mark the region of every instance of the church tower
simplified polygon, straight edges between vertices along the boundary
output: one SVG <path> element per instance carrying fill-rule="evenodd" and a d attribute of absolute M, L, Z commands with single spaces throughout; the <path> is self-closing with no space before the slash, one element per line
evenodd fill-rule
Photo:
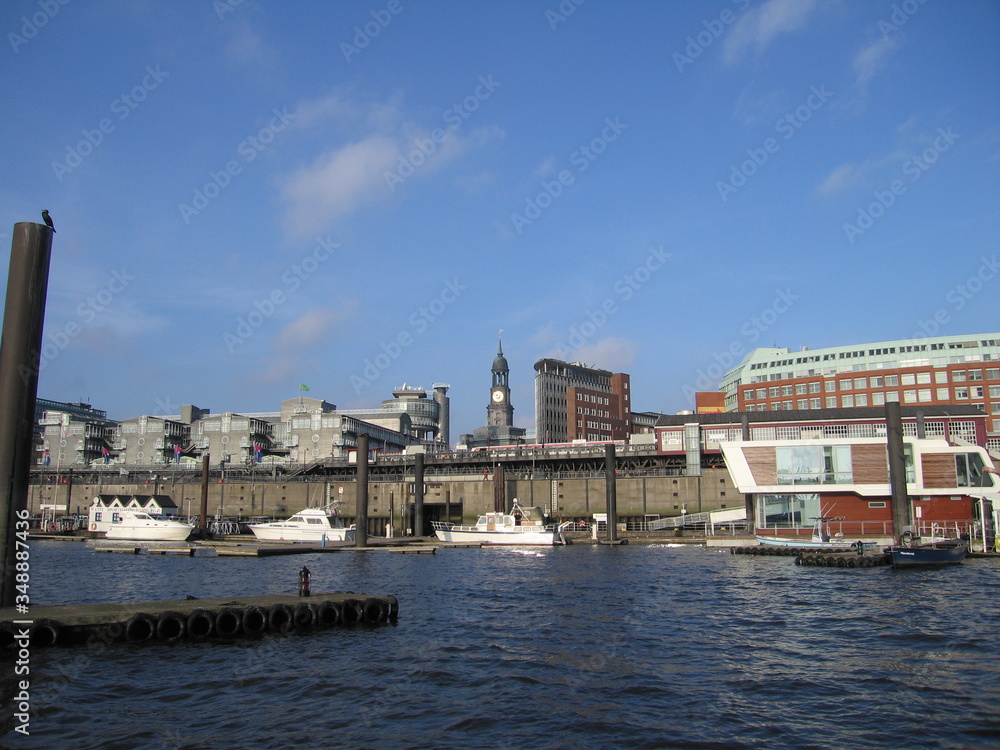
<path fill-rule="evenodd" d="M 508 363 L 502 352 L 502 338 L 498 346 L 498 352 L 492 367 L 492 385 L 490 393 L 490 402 L 487 408 L 487 426 L 513 426 L 513 407 L 510 402 L 509 373 Z"/>

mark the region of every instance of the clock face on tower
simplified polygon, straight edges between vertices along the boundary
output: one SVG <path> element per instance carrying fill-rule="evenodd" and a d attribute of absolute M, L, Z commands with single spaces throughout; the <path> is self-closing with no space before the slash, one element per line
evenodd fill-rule
<path fill-rule="evenodd" d="M 504 393 L 501 391 L 494 391 L 492 395 L 492 399 L 495 403 L 499 403 L 503 402 L 504 398 Z"/>

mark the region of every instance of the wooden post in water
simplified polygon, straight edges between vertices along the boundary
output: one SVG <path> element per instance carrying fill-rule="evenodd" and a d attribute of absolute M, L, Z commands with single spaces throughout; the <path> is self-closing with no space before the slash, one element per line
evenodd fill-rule
<path fill-rule="evenodd" d="M 911 529 L 912 522 L 906 485 L 905 459 L 900 406 L 899 402 L 887 402 L 885 406 L 886 413 L 887 445 L 891 494 L 891 514 L 893 526 L 893 534 L 897 541 L 904 532 Z"/>
<path fill-rule="evenodd" d="M 756 522 L 754 502 L 754 497 L 752 493 L 744 493 L 744 501 L 746 517 L 747 531 L 750 534 L 756 534 Z M 748 413 L 744 412 L 741 416 L 741 439 L 745 443 L 750 441 L 751 436 Z"/>
<path fill-rule="evenodd" d="M 414 508 L 413 535 L 418 537 L 423 536 L 424 528 L 424 487 L 425 483 L 424 476 L 424 453 L 416 453 L 414 465 Z"/>
<path fill-rule="evenodd" d="M 355 546 L 359 548 L 367 547 L 368 507 L 368 469 L 369 437 L 368 433 L 359 433 L 357 437 L 357 470 L 356 481 L 357 485 Z"/>
<path fill-rule="evenodd" d="M 199 532 L 202 538 L 206 538 L 208 533 L 207 520 L 208 496 L 208 486 L 209 470 L 210 454 L 206 453 L 203 456 L 203 460 L 201 486 L 201 506 L 199 520 Z"/>
<path fill-rule="evenodd" d="M 617 543 L 617 518 L 616 495 L 616 463 L 615 448 L 613 444 L 605 444 L 605 470 L 607 517 L 606 539 L 608 543 Z"/>
<path fill-rule="evenodd" d="M 0 349 L 0 404 L 4 405 L 0 425 L 0 607 L 15 606 L 17 596 L 16 579 L 17 521 L 25 521 L 21 529 L 27 531 L 26 517 L 30 469 L 34 452 L 33 437 L 35 405 L 53 231 L 47 226 L 31 222 L 20 222 L 14 225 Z"/>

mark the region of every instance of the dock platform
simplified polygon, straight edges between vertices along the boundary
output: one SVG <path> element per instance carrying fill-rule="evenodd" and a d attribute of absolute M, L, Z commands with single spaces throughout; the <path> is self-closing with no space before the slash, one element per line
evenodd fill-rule
<path fill-rule="evenodd" d="M 39 606 L 32 606 L 28 615 L 20 614 L 13 608 L 0 608 L 0 650 L 9 652 L 13 648 L 25 646 L 25 638 L 32 647 L 66 646 L 94 642 L 128 642 L 197 640 L 284 635 L 334 627 L 359 626 L 376 626 L 395 622 L 398 616 L 398 602 L 394 596 L 374 596 L 345 592 L 328 592 L 304 597 L 283 594 L 142 602 Z"/>

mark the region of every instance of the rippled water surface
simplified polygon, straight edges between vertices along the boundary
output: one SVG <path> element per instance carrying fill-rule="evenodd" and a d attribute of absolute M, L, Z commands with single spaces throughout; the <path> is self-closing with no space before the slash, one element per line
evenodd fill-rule
<path fill-rule="evenodd" d="M 650 546 L 440 550 L 435 556 L 356 552 L 260 559 L 98 555 L 81 544 L 33 543 L 31 591 L 36 604 L 294 593 L 303 563 L 313 572 L 312 590 L 396 595 L 401 612 L 397 625 L 223 643 L 38 649 L 33 656 L 31 738 L 8 732 L 0 740 L 4 747 L 43 748 L 851 748 L 1000 748 L 1000 563 L 976 559 L 951 568 L 920 571 L 796 567 L 791 558 L 735 556 L 702 547 Z M 10 665 L 4 673 L 5 708 L 10 716 Z"/>

